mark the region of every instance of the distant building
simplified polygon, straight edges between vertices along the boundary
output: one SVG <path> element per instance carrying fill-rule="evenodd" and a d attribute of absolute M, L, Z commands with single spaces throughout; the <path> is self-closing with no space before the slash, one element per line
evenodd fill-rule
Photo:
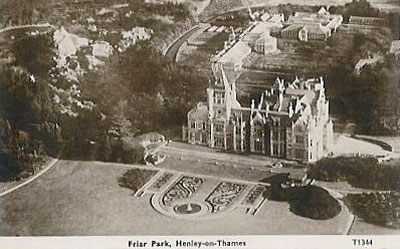
<path fill-rule="evenodd" d="M 400 40 L 394 40 L 393 42 L 392 40 L 390 51 L 390 53 L 394 54 L 397 57 L 399 57 L 400 53 Z"/>
<path fill-rule="evenodd" d="M 281 33 L 282 38 L 289 39 L 297 39 L 301 41 L 318 40 L 327 40 L 331 35 L 331 30 L 325 26 L 319 25 L 312 25 L 308 24 L 310 25 L 291 25 L 282 30 Z"/>
<path fill-rule="evenodd" d="M 332 34 L 332 32 L 336 32 L 338 28 L 339 28 L 343 21 L 343 17 L 340 15 L 334 15 L 329 13 L 325 8 L 321 8 L 317 13 L 297 12 L 293 15 L 289 17 L 286 23 L 288 25 L 281 32 L 281 36 L 286 39 L 297 39 L 301 41 L 318 40 L 327 40 Z"/>
<path fill-rule="evenodd" d="M 277 47 L 277 38 L 273 37 L 267 33 L 265 34 L 264 34 L 254 41 L 251 45 L 253 51 L 260 54 L 266 54 L 275 52 L 278 50 Z"/>
<path fill-rule="evenodd" d="M 259 22 L 254 24 L 253 28 L 250 28 L 248 32 L 242 36 L 242 40 L 248 44 L 252 49 L 252 51 L 258 53 L 262 54 L 273 53 L 278 51 L 277 38 L 270 35 L 273 32 L 278 33 L 282 28 L 282 24 L 273 23 L 265 22 Z"/>
<path fill-rule="evenodd" d="M 216 77 L 216 84 L 207 90 L 207 103 L 201 103 L 188 113 L 187 126 L 184 133 L 184 139 L 193 144 L 197 144 L 228 151 L 257 153 L 273 157 L 309 162 L 314 162 L 322 158 L 330 151 L 333 141 L 333 129 L 332 122 L 329 116 L 329 102 L 326 98 L 323 78 L 303 80 L 297 79 L 291 83 L 287 83 L 278 77 L 270 89 L 261 94 L 258 104 L 253 100 L 250 107 L 242 107 L 236 97 L 236 83 L 229 83 L 222 66 L 213 69 Z"/>
<path fill-rule="evenodd" d="M 239 41 L 235 43 L 230 47 L 226 44 L 224 49 L 216 59 L 216 61 L 225 67 L 230 71 L 238 71 L 242 69 L 243 64 L 243 60 L 251 53 L 251 49 L 249 45 L 243 41 Z"/>
<path fill-rule="evenodd" d="M 217 54 L 213 59 L 214 62 L 224 66 L 225 69 L 229 71 L 238 71 L 242 69 L 243 65 L 243 60 L 252 52 L 263 54 L 278 52 L 277 38 L 270 35 L 272 32 L 279 33 L 282 27 L 282 23 L 262 22 L 256 21 L 239 34 L 236 34 L 234 30 L 231 29 L 231 33 L 229 37 L 229 41 L 225 42 L 224 49 Z"/>
<path fill-rule="evenodd" d="M 375 26 L 383 26 L 386 24 L 386 20 L 384 18 L 374 17 L 368 17 L 354 16 L 350 16 L 349 23 L 351 25 L 356 25 Z"/>

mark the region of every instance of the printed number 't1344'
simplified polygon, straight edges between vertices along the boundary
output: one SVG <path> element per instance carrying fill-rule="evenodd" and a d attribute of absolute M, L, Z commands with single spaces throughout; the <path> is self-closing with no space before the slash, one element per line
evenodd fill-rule
<path fill-rule="evenodd" d="M 371 239 L 352 239 L 354 247 L 355 246 L 372 246 L 373 244 L 373 240 Z"/>

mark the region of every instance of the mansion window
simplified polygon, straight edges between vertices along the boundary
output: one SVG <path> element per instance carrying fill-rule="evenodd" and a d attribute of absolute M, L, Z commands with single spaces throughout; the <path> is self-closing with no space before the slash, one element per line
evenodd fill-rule
<path fill-rule="evenodd" d="M 303 150 L 297 149 L 295 151 L 295 157 L 298 159 L 302 159 L 303 157 Z"/>
<path fill-rule="evenodd" d="M 220 133 L 224 132 L 224 125 L 222 124 L 215 124 L 215 130 L 216 132 L 220 132 Z"/>
<path fill-rule="evenodd" d="M 285 154 L 285 146 L 286 145 L 282 144 L 280 146 L 280 153 L 281 155 Z"/>
<path fill-rule="evenodd" d="M 191 128 L 194 129 L 196 128 L 196 122 L 194 121 L 192 122 L 191 123 Z"/>
<path fill-rule="evenodd" d="M 310 140 L 310 147 L 314 146 L 313 145 L 313 140 Z"/>
<path fill-rule="evenodd" d="M 239 126 L 236 126 L 236 131 L 235 132 L 237 136 L 240 136 L 242 131 L 242 129 L 244 134 L 244 129 L 241 128 L 243 127 Z"/>
<path fill-rule="evenodd" d="M 201 140 L 202 143 L 205 144 L 207 143 L 207 136 L 204 134 L 203 133 Z"/>
<path fill-rule="evenodd" d="M 241 141 L 239 140 L 237 141 L 236 142 L 236 150 L 239 151 L 241 150 Z"/>
<path fill-rule="evenodd" d="M 300 144 L 304 143 L 304 137 L 302 136 L 297 135 L 296 138 L 296 143 Z"/>
<path fill-rule="evenodd" d="M 255 151 L 260 152 L 262 152 L 262 143 L 261 139 L 257 138 L 255 141 Z"/>
<path fill-rule="evenodd" d="M 215 92 L 214 95 L 214 103 L 220 105 L 224 104 L 225 102 L 225 96 L 223 95 L 226 95 L 222 92 Z"/>
<path fill-rule="evenodd" d="M 313 155 L 310 151 L 310 155 L 308 156 L 310 156 L 310 160 L 314 159 L 313 158 Z"/>
<path fill-rule="evenodd" d="M 300 132 L 304 131 L 303 130 L 303 127 L 299 125 L 295 127 L 295 131 Z"/>
<path fill-rule="evenodd" d="M 276 141 L 278 141 L 279 136 L 279 132 L 273 132 L 272 135 L 272 139 Z"/>
<path fill-rule="evenodd" d="M 207 129 L 207 123 L 206 122 L 202 122 L 202 129 L 205 130 Z"/>
<path fill-rule="evenodd" d="M 279 154 L 278 151 L 278 144 L 274 144 L 273 147 L 273 155 L 276 156 Z"/>
<path fill-rule="evenodd" d="M 254 129 L 255 137 L 262 137 L 262 128 L 261 127 L 257 127 Z"/>
<path fill-rule="evenodd" d="M 218 147 L 224 147 L 224 139 L 219 137 L 218 136 L 215 140 L 215 146 Z"/>

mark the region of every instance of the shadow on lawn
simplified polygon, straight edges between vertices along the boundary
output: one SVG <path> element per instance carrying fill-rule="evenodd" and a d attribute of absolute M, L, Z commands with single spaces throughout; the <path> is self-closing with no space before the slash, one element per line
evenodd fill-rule
<path fill-rule="evenodd" d="M 264 195 L 267 199 L 282 202 L 288 202 L 290 205 L 290 211 L 299 216 L 317 220 L 325 220 L 333 218 L 341 212 L 342 208 L 339 202 L 329 194 L 329 192 L 319 187 L 310 185 L 297 187 L 290 187 L 284 188 L 281 183 L 285 176 L 283 173 L 281 177 L 277 176 L 273 180 L 269 179 L 263 180 L 271 182 L 271 188 Z"/>

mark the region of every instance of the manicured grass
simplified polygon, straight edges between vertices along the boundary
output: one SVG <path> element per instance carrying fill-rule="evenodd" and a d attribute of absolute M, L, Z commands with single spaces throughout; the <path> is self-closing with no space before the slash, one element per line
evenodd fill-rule
<path fill-rule="evenodd" d="M 213 235 L 246 235 L 289 234 L 341 234 L 346 233 L 347 224 L 351 221 L 352 216 L 346 210 L 333 219 L 322 221 L 302 218 L 289 211 L 289 205 L 283 202 L 267 201 L 255 216 L 246 214 L 243 209 L 238 209 L 225 217 L 209 220 L 197 220 L 193 221 L 173 218 L 164 215 L 154 210 L 150 204 L 151 195 L 146 194 L 142 197 L 134 197 L 130 189 L 120 187 L 117 179 L 133 166 L 110 163 L 106 163 L 75 161 L 60 161 L 48 172 L 30 184 L 0 199 L 0 236 L 70 236 L 85 235 L 89 236 L 120 235 Z M 209 179 L 207 184 L 216 184 L 219 178 Z"/>

